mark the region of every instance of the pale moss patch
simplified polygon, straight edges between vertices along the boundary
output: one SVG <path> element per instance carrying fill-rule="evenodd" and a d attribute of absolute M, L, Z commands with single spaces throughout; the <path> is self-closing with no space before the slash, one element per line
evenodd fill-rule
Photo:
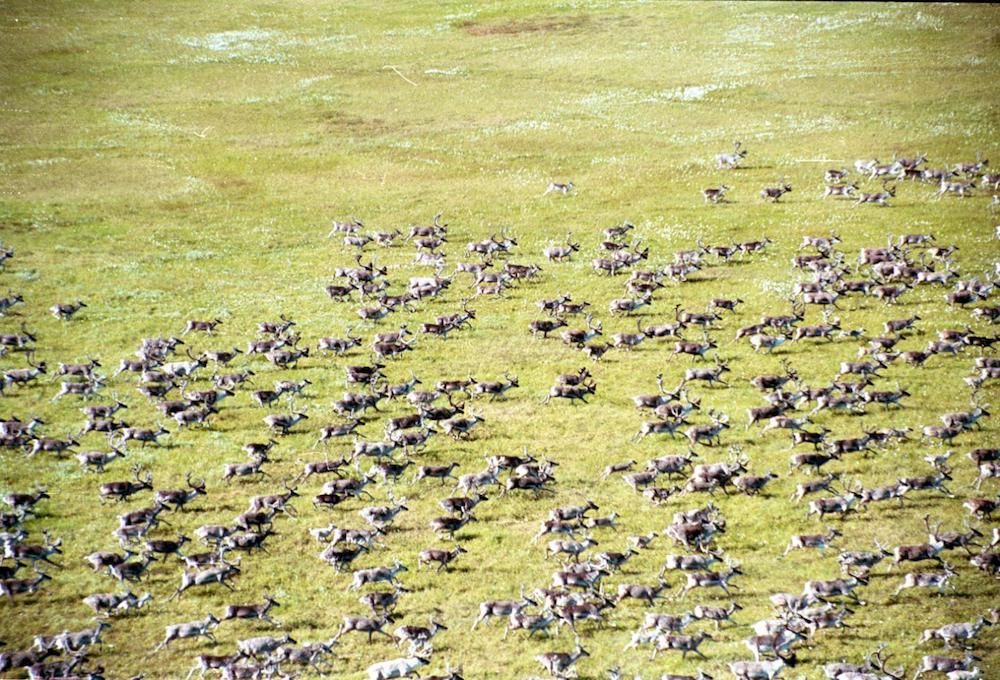
<path fill-rule="evenodd" d="M 192 59 L 197 63 L 230 62 L 241 62 L 253 64 L 277 64 L 286 63 L 289 59 L 289 55 L 280 48 L 284 38 L 280 32 L 257 28 L 211 33 L 201 36 L 180 38 L 179 43 L 200 53 Z"/>

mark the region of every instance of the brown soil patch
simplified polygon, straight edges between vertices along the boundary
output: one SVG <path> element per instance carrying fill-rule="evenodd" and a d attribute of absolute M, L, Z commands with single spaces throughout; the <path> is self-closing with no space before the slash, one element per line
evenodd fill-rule
<path fill-rule="evenodd" d="M 568 17 L 542 17 L 526 19 L 501 21 L 466 21 L 459 23 L 458 27 L 470 35 L 479 36 L 504 35 L 514 35 L 526 33 L 559 32 L 568 31 L 582 27 L 589 23 L 590 19 L 586 14 Z"/>

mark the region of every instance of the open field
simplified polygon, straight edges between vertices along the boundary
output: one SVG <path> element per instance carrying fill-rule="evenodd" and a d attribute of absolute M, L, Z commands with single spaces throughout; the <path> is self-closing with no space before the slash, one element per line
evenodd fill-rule
<path fill-rule="evenodd" d="M 864 192 L 883 188 L 853 171 L 854 160 L 927 154 L 931 169 L 997 156 L 1000 9 L 992 5 L 543 3 L 145 3 L 3 2 L 0 14 L 0 240 L 16 252 L 0 272 L 0 289 L 25 298 L 0 318 L 0 333 L 32 332 L 34 355 L 12 350 L 0 359 L 4 371 L 45 360 L 49 375 L 0 395 L 0 418 L 42 419 L 39 435 L 65 439 L 86 422 L 78 407 L 119 398 L 129 406 L 115 416 L 137 427 L 168 427 L 159 446 L 128 445 L 128 455 L 99 474 L 83 471 L 73 457 L 0 448 L 0 494 L 46 486 L 50 496 L 25 523 L 31 543 L 61 537 L 63 554 L 38 593 L 0 602 L 0 652 L 29 647 L 34 635 L 82 629 L 94 622 L 83 596 L 122 588 L 82 560 L 94 550 L 117 550 L 118 514 L 151 504 L 148 492 L 123 505 L 98 503 L 101 483 L 128 478 L 133 463 L 150 469 L 156 489 L 178 488 L 189 472 L 209 490 L 151 534 L 166 539 L 210 523 L 231 523 L 252 496 L 277 493 L 310 461 L 350 454 L 351 439 L 316 445 L 322 426 L 346 421 L 329 407 L 346 391 L 344 366 L 370 363 L 372 336 L 456 312 L 475 292 L 472 275 L 460 272 L 446 290 L 373 323 L 357 319 L 358 296 L 336 303 L 324 291 L 340 268 L 354 266 L 357 250 L 328 235 L 332 221 L 358 217 L 369 233 L 426 224 L 439 212 L 448 225 L 444 274 L 478 258 L 465 245 L 505 232 L 518 241 L 506 261 L 542 267 L 536 278 L 470 301 L 476 319 L 444 339 L 420 334 L 411 353 L 385 362 L 388 383 L 418 376 L 427 390 L 441 379 L 519 380 L 503 399 L 467 402 L 484 419 L 466 440 L 435 434 L 390 492 L 409 508 L 355 568 L 405 563 L 396 623 L 425 625 L 430 614 L 449 627 L 434 639 L 430 674 L 461 665 L 467 679 L 545 675 L 535 655 L 574 648 L 572 631 L 529 639 L 494 620 L 469 632 L 481 602 L 549 585 L 558 561 L 530 541 L 552 508 L 595 500 L 594 517 L 618 512 L 617 529 L 595 529 L 596 551 L 627 549 L 627 536 L 665 529 L 675 512 L 715 502 L 728 524 L 715 543 L 743 567 L 731 598 L 715 589 L 647 606 L 628 600 L 607 613 L 604 626 L 581 622 L 579 677 L 602 678 L 612 665 L 648 679 L 667 672 L 729 677 L 726 663 L 752 657 L 743 644 L 752 623 L 774 613 L 767 596 L 840 575 L 835 550 L 782 553 L 791 535 L 840 529 L 837 547 L 854 551 L 925 542 L 925 514 L 958 531 L 969 517 L 964 499 L 1000 493 L 996 478 L 973 490 L 977 470 L 966 452 L 999 444 L 996 418 L 986 417 L 945 446 L 918 436 L 942 414 L 972 409 L 967 378 L 981 349 L 931 356 L 922 367 L 893 361 L 870 389 L 908 391 L 900 409 L 869 405 L 861 416 L 819 411 L 810 427 L 838 440 L 883 427 L 914 428 L 907 441 L 834 460 L 825 470 L 867 488 L 933 472 L 923 457 L 950 449 L 954 497 L 923 490 L 839 519 L 810 517 L 788 497 L 811 472 L 789 472 L 789 435 L 746 428 L 747 409 L 765 403 L 749 379 L 792 366 L 806 386 L 827 385 L 867 340 L 788 341 L 772 354 L 756 353 L 735 332 L 766 314 L 788 314 L 794 285 L 812 276 L 790 265 L 804 236 L 838 232 L 849 279 L 861 279 L 857 252 L 905 234 L 933 233 L 936 246 L 958 245 L 952 262 L 961 279 L 993 280 L 1000 255 L 989 189 L 935 199 L 937 184 L 900 180 L 887 208 L 822 197 L 824 170 L 845 166 Z M 198 587 L 169 602 L 183 571 L 175 558 L 161 558 L 132 590 L 155 598 L 137 614 L 114 617 L 93 657 L 112 677 L 181 678 L 200 654 L 228 654 L 245 637 L 287 633 L 300 642 L 330 639 L 348 614 L 365 614 L 350 577 L 324 564 L 310 527 L 364 525 L 357 512 L 374 501 L 352 499 L 327 512 L 310 503 L 327 479 L 314 476 L 298 485 L 297 518 L 278 516 L 266 552 L 241 553 L 238 592 Z M 98 357 L 106 377 L 147 338 L 181 334 L 188 319 L 221 319 L 215 334 L 188 333 L 180 350 L 241 349 L 280 314 L 291 319 L 310 355 L 287 369 L 241 353 L 228 369 L 202 368 L 186 390 L 208 390 L 212 372 L 250 368 L 256 374 L 202 426 L 180 428 L 137 391 L 134 373 L 110 378 L 97 399 L 59 398 L 55 365 Z M 923 629 L 974 619 L 999 602 L 997 580 L 974 568 L 962 549 L 944 553 L 958 572 L 944 598 L 916 588 L 891 597 L 907 571 L 939 571 L 934 563 L 875 568 L 846 629 L 819 631 L 782 677 L 822 678 L 821 665 L 844 658 L 859 662 L 882 642 L 911 678 L 923 654 L 948 653 L 939 641 L 916 645 Z M 713 408 L 732 419 L 718 446 L 695 445 L 701 462 L 725 461 L 738 445 L 752 474 L 778 473 L 761 496 L 687 493 L 656 507 L 614 475 L 600 479 L 606 464 L 687 452 L 687 441 L 659 435 L 632 441 L 651 413 L 636 411 L 631 397 L 677 386 L 688 367 L 713 365 L 713 357 L 729 360 L 728 387 L 691 383 L 688 396 L 702 400 L 690 423 L 706 424 Z M 454 486 L 414 480 L 416 465 L 459 464 L 458 475 L 484 470 L 484 456 L 526 452 L 558 462 L 551 494 L 490 494 L 456 539 L 467 550 L 446 574 L 416 568 L 419 551 L 448 544 L 427 527 Z M 544 317 L 535 303 L 565 293 L 590 304 L 604 337 L 674 320 L 675 308 L 702 312 L 714 297 L 744 300 L 708 332 L 718 344 L 705 361 L 671 356 L 675 340 L 647 339 L 630 352 L 613 348 L 596 364 L 557 337 L 532 338 L 528 324 Z M 663 270 L 677 251 L 770 238 L 765 251 L 723 261 L 710 255 L 684 283 L 668 282 L 632 317 L 608 313 L 630 275 L 602 276 L 592 269 L 606 227 L 634 223 L 624 242 L 649 252 L 634 269 Z M 924 349 L 942 329 L 998 330 L 970 313 L 998 297 L 964 307 L 944 304 L 949 287 L 922 284 L 891 305 L 853 293 L 838 300 L 840 326 L 880 337 L 884 320 L 920 316 L 896 351 Z M 736 600 L 743 608 L 721 632 L 701 621 L 686 630 L 710 632 L 703 659 L 622 649 L 649 610 L 678 613 Z M 206 640 L 179 640 L 154 653 L 167 625 L 221 615 L 226 604 L 260 601 L 272 593 L 283 628 L 227 620 Z M 310 416 L 276 444 L 262 480 L 223 482 L 223 464 L 245 461 L 242 444 L 269 439 L 264 415 L 302 409 Z M 336 646 L 333 676 L 358 679 L 375 662 L 404 655 L 389 640 L 348 634 Z M 390 294 L 402 294 L 410 277 L 434 274 L 401 239 L 392 247 L 365 246 L 361 259 L 386 268 Z M 663 536 L 603 582 L 606 593 L 625 583 L 654 584 L 667 554 L 684 552 Z M 540 403 L 557 376 L 587 366 L 598 388 L 587 404 Z M 971 643 L 985 677 L 1000 677 L 1000 626 L 992 626 Z M 303 395 L 262 409 L 248 395 L 281 380 L 311 380 Z M 386 421 L 414 411 L 395 400 L 367 413 L 359 438 L 381 440 Z M 350 331 L 365 341 L 342 358 L 316 349 L 318 340 Z M 739 140 L 749 152 L 740 169 L 719 171 L 713 158 Z M 548 262 L 541 252 L 570 234 L 581 248 L 568 262 Z M 51 317 L 49 306 L 80 299 L 88 305 L 68 322 Z M 702 189 L 728 184 L 728 202 L 707 205 Z M 760 200 L 763 186 L 792 185 L 778 204 Z M 76 450 L 109 450 L 103 435 L 89 432 Z M 378 505 L 388 501 L 391 485 L 381 480 L 369 487 Z M 978 390 L 982 403 L 998 403 L 996 379 Z M 544 193 L 550 181 L 575 183 L 570 194 Z M 671 598 L 685 582 L 681 572 L 666 573 Z M 820 308 L 810 305 L 802 325 L 823 323 Z M 971 520 L 988 537 L 998 523 Z"/>

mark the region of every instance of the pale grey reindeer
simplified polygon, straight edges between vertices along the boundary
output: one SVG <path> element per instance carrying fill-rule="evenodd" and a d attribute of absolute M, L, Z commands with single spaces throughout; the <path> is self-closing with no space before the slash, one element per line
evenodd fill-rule
<path fill-rule="evenodd" d="M 742 146 L 741 141 L 735 141 L 733 152 L 729 153 L 721 153 L 716 155 L 715 158 L 717 169 L 737 169 L 746 157 L 748 153 Z"/>
<path fill-rule="evenodd" d="M 919 573 L 913 572 L 906 574 L 903 581 L 893 593 L 893 598 L 897 598 L 902 591 L 913 588 L 923 588 L 936 589 L 939 596 L 943 596 L 945 588 L 949 587 L 949 581 L 953 578 L 957 576 L 957 572 L 946 562 L 942 562 L 944 572 L 923 572 Z"/>
<path fill-rule="evenodd" d="M 552 181 L 549 184 L 544 194 L 555 193 L 559 193 L 563 195 L 568 195 L 576 187 L 572 181 L 565 183 L 560 183 Z"/>
<path fill-rule="evenodd" d="M 962 646 L 978 635 L 985 626 L 993 626 L 992 622 L 981 615 L 976 621 L 948 624 L 935 629 L 924 629 L 918 644 L 922 644 L 930 640 L 942 640 L 947 647 L 952 647 L 955 642 Z"/>
<path fill-rule="evenodd" d="M 524 587 L 522 584 L 520 600 L 489 600 L 481 603 L 479 609 L 479 614 L 472 626 L 473 630 L 481 623 L 492 617 L 508 617 L 515 613 L 520 613 L 529 606 L 536 606 L 536 602 L 525 596 Z"/>
<path fill-rule="evenodd" d="M 548 652 L 537 655 L 535 658 L 552 676 L 559 678 L 576 677 L 574 666 L 583 656 L 591 656 L 578 642 L 573 652 L 569 653 L 563 652 Z"/>
<path fill-rule="evenodd" d="M 212 642 L 216 642 L 212 629 L 219 625 L 219 621 L 214 615 L 210 614 L 202 621 L 196 621 L 182 624 L 168 625 L 166 628 L 166 634 L 164 639 L 154 650 L 154 652 L 166 647 L 170 642 L 179 639 L 198 637 L 208 637 Z"/>
<path fill-rule="evenodd" d="M 551 246 L 544 249 L 542 254 L 550 261 L 557 261 L 570 260 L 574 252 L 578 252 L 581 244 L 573 242 L 572 237 L 572 233 L 567 233 L 566 246 Z"/>
<path fill-rule="evenodd" d="M 864 204 L 869 204 L 876 205 L 887 208 L 889 199 L 894 198 L 896 190 L 895 187 L 891 187 L 885 186 L 882 191 L 874 193 L 867 193 L 863 192 L 858 194 L 854 207 Z"/>

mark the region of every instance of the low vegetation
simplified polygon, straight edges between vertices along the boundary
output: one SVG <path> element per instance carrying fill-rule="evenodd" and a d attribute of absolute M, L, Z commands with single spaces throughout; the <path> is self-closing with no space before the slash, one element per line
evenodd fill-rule
<path fill-rule="evenodd" d="M 996 619 L 996 477 L 968 453 L 996 448 L 996 311 L 996 142 L 997 8 L 989 5 L 510 3 L 287 4 L 123 3 L 6 3 L 3 16 L 0 196 L 2 372 L 0 450 L 5 592 L 0 608 L 0 653 L 45 646 L 89 653 L 76 670 L 103 666 L 107 677 L 171 678 L 227 664 L 203 655 L 280 658 L 282 671 L 355 678 L 405 672 L 495 677 L 690 674 L 730 675 L 729 664 L 753 660 L 753 623 L 774 617 L 776 593 L 821 595 L 836 603 L 805 645 L 792 638 L 756 642 L 798 662 L 780 677 L 822 677 L 824 663 L 865 661 L 913 677 L 928 654 L 961 658 L 964 635 L 984 678 L 1000 673 Z M 603 552 L 606 571 L 586 603 L 546 610 L 537 589 L 596 577 L 566 570 Z M 239 529 L 223 562 L 201 563 L 215 525 Z M 688 614 L 683 639 L 669 637 L 670 616 L 642 629 L 651 614 Z M 711 502 L 716 510 L 695 530 L 674 519 Z M 125 547 L 137 554 L 117 566 L 92 553 Z M 818 387 L 866 378 L 857 395 Z M 399 595 L 394 607 L 369 606 L 376 592 Z M 706 562 L 704 571 L 680 570 L 681 559 Z M 146 356 L 151 374 L 123 364 Z M 419 410 L 415 391 L 439 393 Z M 80 410 L 121 402 L 114 414 Z"/>

